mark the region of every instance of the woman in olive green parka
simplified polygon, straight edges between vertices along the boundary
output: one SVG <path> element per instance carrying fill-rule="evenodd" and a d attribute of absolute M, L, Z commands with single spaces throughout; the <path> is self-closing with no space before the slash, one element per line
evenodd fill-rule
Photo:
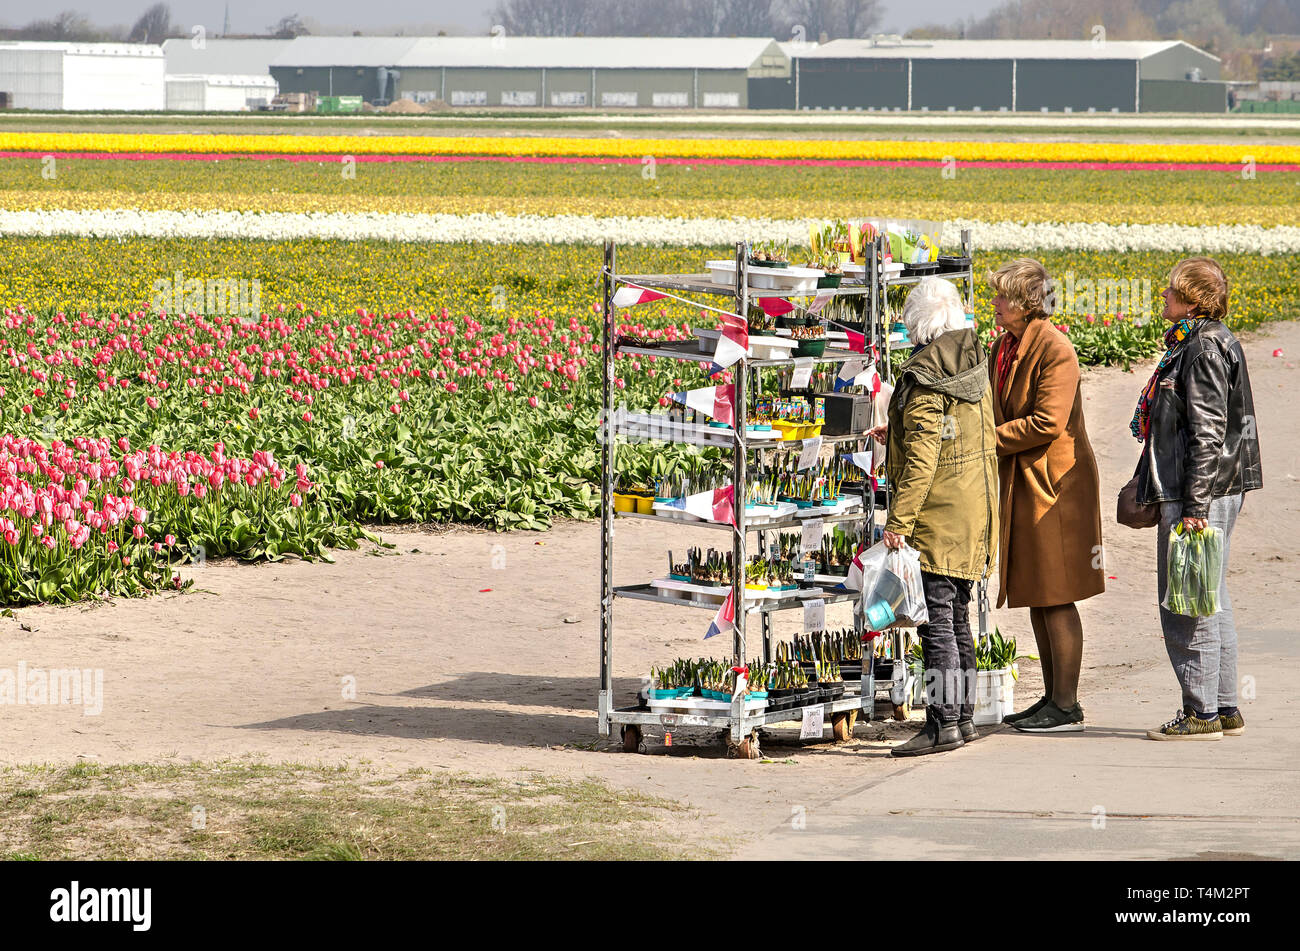
<path fill-rule="evenodd" d="M 914 345 L 912 355 L 901 365 L 888 413 L 886 471 L 892 496 L 884 534 L 885 545 L 898 549 L 905 541 L 918 551 L 930 622 L 918 627 L 926 666 L 927 724 L 922 733 L 893 751 L 896 756 L 916 755 L 953 749 L 977 737 L 973 723 L 975 671 L 974 641 L 968 620 L 973 582 L 987 579 L 996 560 L 998 531 L 998 469 L 992 392 L 984 350 L 974 330 L 966 326 L 965 312 L 954 285 L 941 278 L 925 278 L 910 292 L 902 316 Z"/>

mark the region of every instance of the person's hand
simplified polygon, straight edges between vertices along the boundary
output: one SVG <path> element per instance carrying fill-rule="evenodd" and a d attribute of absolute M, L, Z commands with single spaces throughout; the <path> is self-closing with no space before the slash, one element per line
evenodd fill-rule
<path fill-rule="evenodd" d="M 887 437 L 888 427 L 885 425 L 872 428 L 865 434 L 870 438 L 874 439 L 879 442 L 884 443 L 887 441 Z"/>
<path fill-rule="evenodd" d="M 1182 518 L 1183 529 L 1185 533 L 1195 532 L 1203 530 L 1208 527 L 1208 520 L 1201 518 Z"/>
<path fill-rule="evenodd" d="M 906 543 L 906 537 L 896 533 L 886 530 L 882 534 L 882 540 L 887 548 L 895 550 L 901 549 Z"/>

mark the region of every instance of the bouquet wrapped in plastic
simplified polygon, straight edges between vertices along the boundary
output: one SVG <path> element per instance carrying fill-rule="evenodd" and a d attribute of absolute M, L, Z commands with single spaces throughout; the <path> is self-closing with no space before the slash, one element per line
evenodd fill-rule
<path fill-rule="evenodd" d="M 1219 593 L 1223 572 L 1223 534 L 1220 529 L 1211 527 L 1199 531 L 1185 532 L 1181 520 L 1169 534 L 1167 557 L 1167 576 L 1166 591 L 1162 606 L 1171 613 L 1195 617 L 1210 617 L 1219 611 Z"/>

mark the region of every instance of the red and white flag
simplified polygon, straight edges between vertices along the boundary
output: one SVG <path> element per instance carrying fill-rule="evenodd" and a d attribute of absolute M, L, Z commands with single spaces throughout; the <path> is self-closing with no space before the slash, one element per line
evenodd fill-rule
<path fill-rule="evenodd" d="M 617 288 L 613 297 L 612 304 L 613 308 L 626 308 L 638 304 L 663 299 L 667 295 L 651 290 L 633 286 Z"/>
<path fill-rule="evenodd" d="M 730 315 L 721 315 L 720 336 L 718 340 L 713 362 L 708 371 L 709 375 L 713 375 L 730 366 L 746 355 L 748 350 L 748 325 L 745 317 Z"/>
<path fill-rule="evenodd" d="M 787 299 L 776 297 L 759 297 L 758 304 L 767 316 L 775 317 L 787 314 L 794 310 L 796 306 Z"/>
<path fill-rule="evenodd" d="M 672 400 L 709 416 L 717 422 L 733 425 L 735 420 L 734 401 L 735 384 L 728 384 L 674 393 L 669 396 Z"/>
<path fill-rule="evenodd" d="M 668 505 L 708 521 L 735 525 L 735 517 L 733 501 L 734 497 L 733 486 L 729 484 L 723 487 L 672 500 Z"/>
<path fill-rule="evenodd" d="M 734 587 L 728 591 L 726 599 L 716 614 L 705 636 L 707 640 L 716 635 L 734 630 L 735 609 L 734 594 Z"/>
<path fill-rule="evenodd" d="M 881 381 L 874 361 L 870 363 L 854 360 L 842 364 L 834 384 L 834 391 L 839 392 L 849 386 L 858 385 L 871 387 L 872 395 L 879 393 L 881 386 Z"/>
<path fill-rule="evenodd" d="M 849 349 L 854 352 L 866 354 L 867 350 L 867 346 L 866 339 L 864 335 L 851 330 L 846 330 Z"/>

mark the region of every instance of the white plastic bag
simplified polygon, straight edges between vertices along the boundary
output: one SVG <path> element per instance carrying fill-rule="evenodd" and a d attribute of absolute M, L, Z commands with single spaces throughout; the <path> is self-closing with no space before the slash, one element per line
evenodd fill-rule
<path fill-rule="evenodd" d="M 898 550 L 888 549 L 881 541 L 863 553 L 859 559 L 862 565 L 861 596 L 859 607 L 866 629 L 874 631 L 897 625 L 910 626 L 928 623 L 928 614 L 922 582 L 919 552 L 905 544 Z"/>

